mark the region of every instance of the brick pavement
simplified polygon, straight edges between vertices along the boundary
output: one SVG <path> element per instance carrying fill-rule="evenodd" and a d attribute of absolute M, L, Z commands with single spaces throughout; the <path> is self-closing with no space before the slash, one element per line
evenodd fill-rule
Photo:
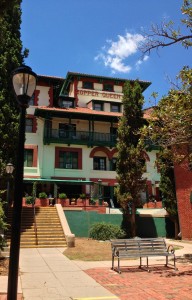
<path fill-rule="evenodd" d="M 157 265 L 150 266 L 150 274 L 146 271 L 134 266 L 121 268 L 123 273 L 119 274 L 109 268 L 95 268 L 86 270 L 85 272 L 94 279 L 100 284 L 122 300 L 128 300 L 126 299 L 137 300 L 163 300 L 167 299 L 176 300 L 192 300 L 192 264 L 188 263 L 184 264 L 177 264 L 178 271 L 163 266 Z"/>

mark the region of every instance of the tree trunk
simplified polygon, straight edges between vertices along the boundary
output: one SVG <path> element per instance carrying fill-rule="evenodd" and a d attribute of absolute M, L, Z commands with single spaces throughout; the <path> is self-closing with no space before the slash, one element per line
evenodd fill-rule
<path fill-rule="evenodd" d="M 171 221 L 174 223 L 175 235 L 175 239 L 179 239 L 178 235 L 180 231 L 179 226 L 179 221 L 177 216 L 170 216 L 172 215 L 169 216 Z"/>
<path fill-rule="evenodd" d="M 130 222 L 131 220 L 131 237 L 135 237 L 136 235 L 136 210 L 135 205 L 136 204 L 132 203 L 132 208 Z"/>

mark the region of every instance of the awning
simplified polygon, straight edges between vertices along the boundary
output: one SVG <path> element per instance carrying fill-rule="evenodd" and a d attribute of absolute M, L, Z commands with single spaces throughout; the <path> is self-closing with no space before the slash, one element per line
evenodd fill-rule
<path fill-rule="evenodd" d="M 91 185 L 95 184 L 95 182 L 87 180 L 80 180 L 82 179 L 76 180 L 64 180 L 60 179 L 44 178 L 24 178 L 23 181 L 26 182 L 35 182 L 42 183 L 40 182 L 55 183 L 69 184 L 74 185 Z"/>

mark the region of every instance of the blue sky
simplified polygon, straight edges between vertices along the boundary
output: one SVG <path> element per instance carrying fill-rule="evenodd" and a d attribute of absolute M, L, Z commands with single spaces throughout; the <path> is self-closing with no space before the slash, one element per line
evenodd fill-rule
<path fill-rule="evenodd" d="M 155 104 L 154 100 L 151 96 L 152 92 L 158 92 L 159 95 L 158 100 L 164 95 L 166 95 L 171 86 L 170 81 L 174 81 L 176 76 L 183 65 L 191 65 L 191 50 L 186 50 L 180 45 L 176 45 L 155 51 L 142 59 L 142 55 L 138 48 L 138 44 L 143 38 L 142 29 L 149 31 L 151 24 L 160 24 L 162 20 L 173 20 L 178 27 L 182 17 L 180 9 L 183 1 L 177 0 L 104 0 L 23 0 L 22 9 L 21 37 L 24 47 L 29 49 L 29 56 L 25 61 L 37 74 L 54 76 L 65 77 L 68 71 L 128 79 L 138 79 L 152 82 L 151 86 L 144 92 L 145 100 L 145 108 Z"/>

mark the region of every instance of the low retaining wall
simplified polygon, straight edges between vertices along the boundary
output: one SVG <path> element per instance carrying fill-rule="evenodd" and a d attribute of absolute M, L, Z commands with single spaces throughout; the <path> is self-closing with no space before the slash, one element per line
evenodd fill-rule
<path fill-rule="evenodd" d="M 80 211 L 65 211 L 66 217 L 71 230 L 75 235 L 77 237 L 89 237 L 89 232 L 90 228 L 94 223 L 103 222 L 110 223 L 121 226 L 123 221 L 123 214 L 100 214 L 96 212 Z M 137 236 L 142 237 L 166 237 L 170 238 L 174 237 L 174 223 L 170 220 L 168 216 L 161 216 L 155 217 L 147 215 L 136 215 Z"/>

